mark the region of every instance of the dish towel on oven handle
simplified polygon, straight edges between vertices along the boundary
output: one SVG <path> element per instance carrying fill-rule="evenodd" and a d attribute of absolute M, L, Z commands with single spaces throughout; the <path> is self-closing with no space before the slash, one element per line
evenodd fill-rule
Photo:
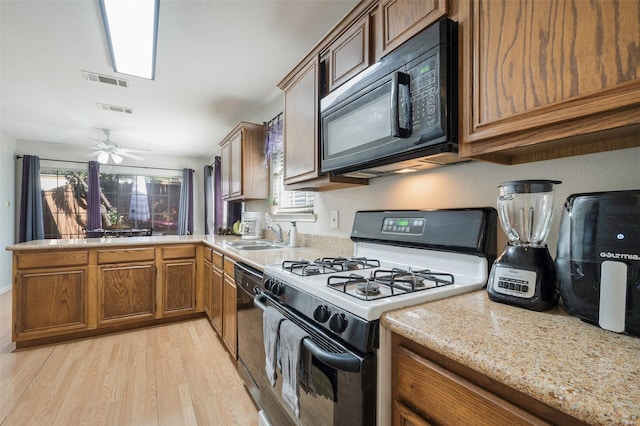
<path fill-rule="evenodd" d="M 275 385 L 277 375 L 276 371 L 278 359 L 278 344 L 279 330 L 281 323 L 285 318 L 281 313 L 271 306 L 268 306 L 263 313 L 263 335 L 265 354 L 265 370 L 272 387 Z"/>
<path fill-rule="evenodd" d="M 308 365 L 301 365 L 302 342 L 305 338 L 309 337 L 307 333 L 291 321 L 285 319 L 280 326 L 280 346 L 281 356 L 282 382 L 282 397 L 298 418 L 299 416 L 299 398 L 298 377 L 299 371 L 303 376 L 307 376 Z"/>

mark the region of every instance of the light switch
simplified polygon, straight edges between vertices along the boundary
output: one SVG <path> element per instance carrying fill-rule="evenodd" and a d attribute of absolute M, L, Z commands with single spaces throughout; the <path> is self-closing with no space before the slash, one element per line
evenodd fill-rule
<path fill-rule="evenodd" d="M 337 229 L 339 226 L 339 219 L 338 210 L 331 210 L 330 215 L 330 228 L 335 229 Z"/>

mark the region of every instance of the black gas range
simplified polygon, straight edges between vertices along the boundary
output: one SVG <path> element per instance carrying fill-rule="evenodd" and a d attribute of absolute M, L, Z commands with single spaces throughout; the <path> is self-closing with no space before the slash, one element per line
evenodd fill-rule
<path fill-rule="evenodd" d="M 489 269 L 496 255 L 497 213 L 492 207 L 441 210 L 361 211 L 355 214 L 351 237 L 355 244 L 354 256 L 348 257 L 326 257 L 315 259 L 294 259 L 266 266 L 260 291 L 254 303 L 263 309 L 269 306 L 279 311 L 309 334 L 303 341 L 304 350 L 313 358 L 311 375 L 324 383 L 331 383 L 331 391 L 321 398 L 301 389 L 300 418 L 293 415 L 279 399 L 276 391 L 268 386 L 261 391 L 262 399 L 273 401 L 281 413 L 288 413 L 291 424 L 315 424 L 310 413 L 323 412 L 322 424 L 374 424 L 376 417 L 376 355 L 379 344 L 379 318 L 386 311 L 457 295 L 479 289 L 486 285 Z M 274 414 L 281 423 L 284 417 Z"/>

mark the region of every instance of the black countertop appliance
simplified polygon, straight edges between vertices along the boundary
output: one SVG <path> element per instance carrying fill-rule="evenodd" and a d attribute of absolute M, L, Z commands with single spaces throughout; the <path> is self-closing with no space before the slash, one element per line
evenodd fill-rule
<path fill-rule="evenodd" d="M 564 206 L 560 227 L 556 261 L 558 285 L 563 302 L 568 312 L 588 322 L 614 332 L 640 335 L 640 190 L 576 194 L 569 196 Z"/>

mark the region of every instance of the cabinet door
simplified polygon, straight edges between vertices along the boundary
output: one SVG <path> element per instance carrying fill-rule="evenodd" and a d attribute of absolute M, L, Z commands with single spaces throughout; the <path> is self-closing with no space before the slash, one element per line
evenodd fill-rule
<path fill-rule="evenodd" d="M 426 0 L 422 1 L 410 0 L 386 0 L 380 2 L 379 8 L 378 31 L 379 36 L 377 39 L 380 45 L 376 48 L 378 56 L 376 60 L 385 55 L 434 22 L 447 14 L 447 0 Z"/>
<path fill-rule="evenodd" d="M 99 316 L 98 321 L 99 325 L 108 325 L 115 322 L 134 322 L 143 319 L 154 319 L 156 309 L 156 269 L 154 263 L 132 263 L 130 264 L 104 264 L 98 266 L 98 292 Z"/>
<path fill-rule="evenodd" d="M 365 15 L 342 35 L 329 46 L 328 54 L 329 68 L 329 91 L 333 90 L 369 66 L 370 62 L 370 47 L 369 16 Z"/>
<path fill-rule="evenodd" d="M 203 260 L 203 286 L 202 290 L 203 298 L 203 309 L 210 321 L 211 321 L 212 317 L 212 290 L 213 270 L 213 266 L 211 262 L 207 260 Z"/>
<path fill-rule="evenodd" d="M 242 195 L 243 185 L 243 169 L 242 136 L 242 130 L 233 136 L 229 143 L 230 147 L 230 168 L 229 183 L 230 187 L 229 194 L 230 197 Z"/>
<path fill-rule="evenodd" d="M 285 90 L 285 105 L 284 114 L 285 118 L 284 175 L 284 183 L 291 183 L 319 177 L 318 148 L 318 77 L 317 73 L 318 61 L 314 57 L 296 76 L 290 85 Z"/>
<path fill-rule="evenodd" d="M 640 1 L 613 2 L 608 0 L 563 2 L 546 1 L 480 0 L 461 3 L 462 49 L 463 53 L 462 133 L 461 155 L 510 164 L 617 148 L 616 143 L 607 144 L 606 137 L 629 134 L 640 121 L 640 69 L 637 50 L 640 43 Z M 600 131 L 611 131 L 590 137 L 585 136 Z"/>
<path fill-rule="evenodd" d="M 442 425 L 464 425 L 468 424 L 489 425 L 538 425 L 547 423 L 507 401 L 408 349 L 401 346 L 395 346 L 393 355 L 394 411 L 394 424 L 423 424 L 427 422 Z"/>
<path fill-rule="evenodd" d="M 231 157 L 231 147 L 229 143 L 221 147 L 221 194 L 222 198 L 228 198 L 230 194 L 230 179 Z"/>
<path fill-rule="evenodd" d="M 223 310 L 224 314 L 223 325 L 223 340 L 233 358 L 236 359 L 237 345 L 237 295 L 235 282 L 233 276 L 229 276 L 225 274 L 224 283 L 224 305 Z"/>
<path fill-rule="evenodd" d="M 43 270 L 36 270 L 18 273 L 14 289 L 14 340 L 20 340 L 58 334 L 62 332 L 75 331 L 87 328 L 88 295 L 88 267 L 71 267 L 66 268 Z"/>
<path fill-rule="evenodd" d="M 220 336 L 223 332 L 222 328 L 223 320 L 223 271 L 214 265 L 212 269 L 211 287 L 212 308 L 211 321 L 214 328 Z"/>
<path fill-rule="evenodd" d="M 191 312 L 195 311 L 196 307 L 196 302 L 195 298 L 196 292 L 196 264 L 195 259 L 185 259 L 177 261 L 167 261 L 163 262 L 163 316 Z"/>

